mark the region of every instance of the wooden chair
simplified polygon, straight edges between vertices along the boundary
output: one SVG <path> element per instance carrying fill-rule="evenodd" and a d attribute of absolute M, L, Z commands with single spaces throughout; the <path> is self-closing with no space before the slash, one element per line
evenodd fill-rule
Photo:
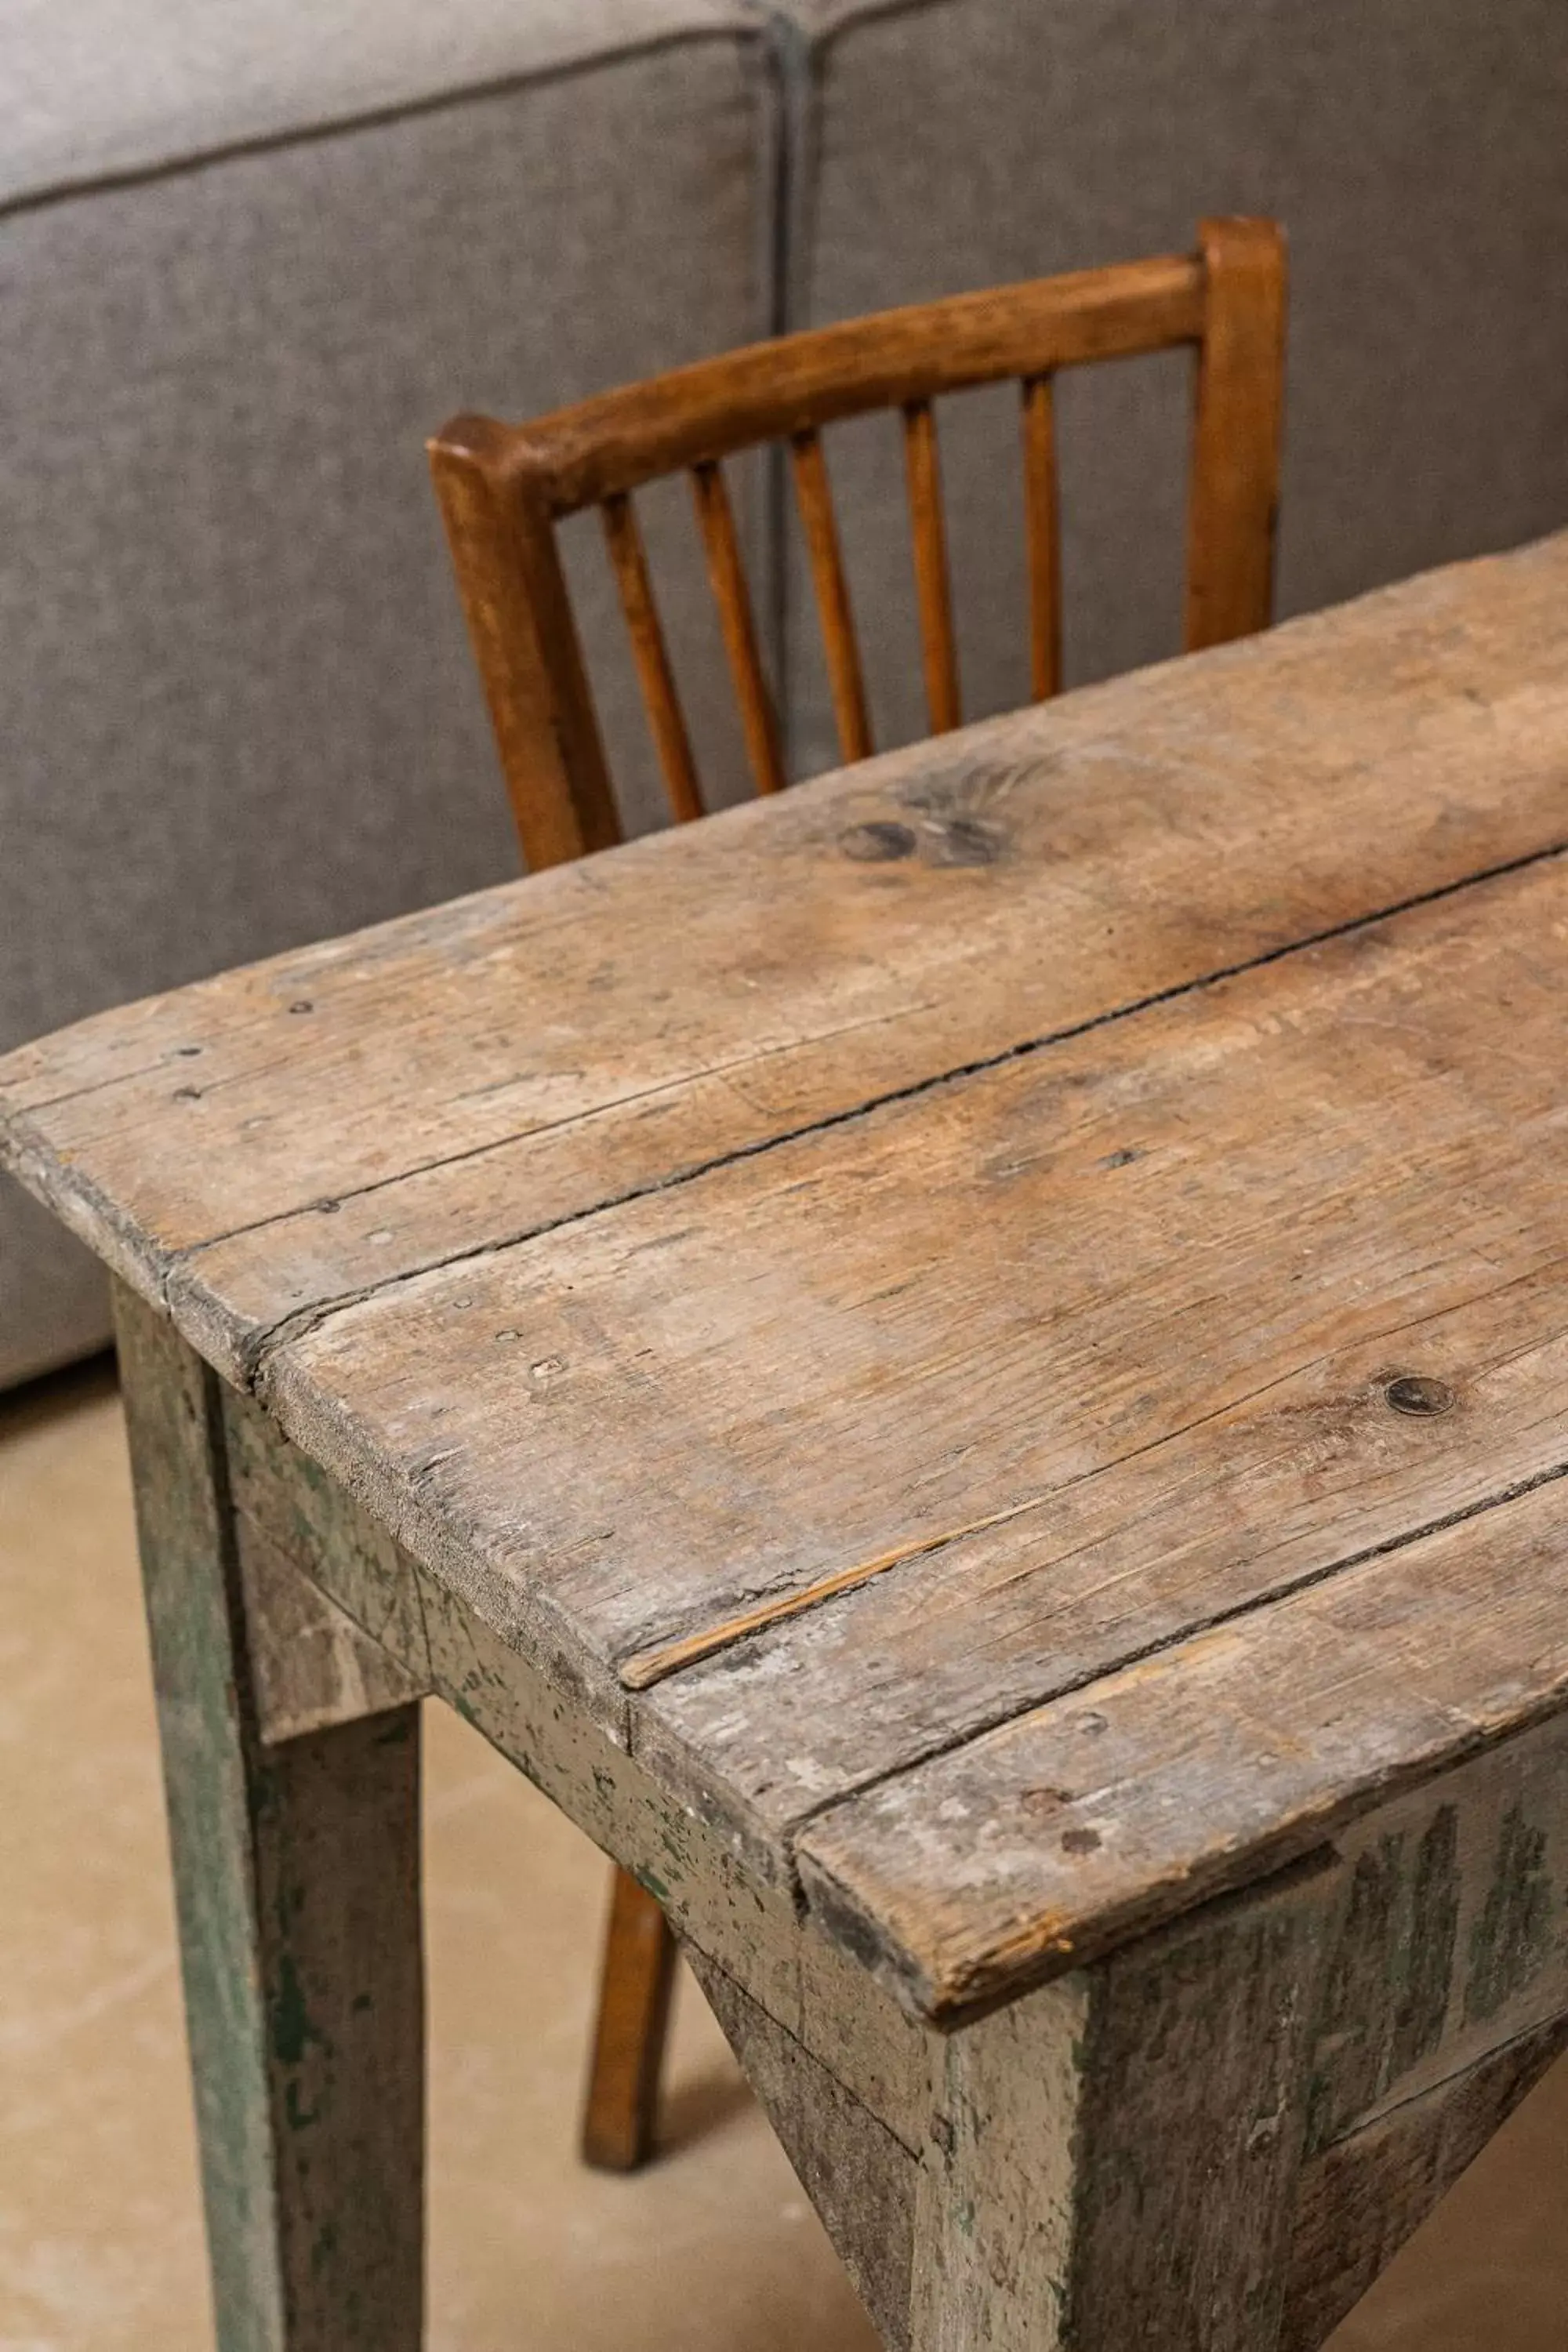
<path fill-rule="evenodd" d="M 1060 577 L 1052 378 L 1060 368 L 1186 345 L 1196 352 L 1184 637 L 1188 651 L 1214 646 L 1265 627 L 1270 619 L 1285 333 L 1286 260 L 1283 234 L 1267 220 L 1215 219 L 1202 223 L 1196 254 L 1132 262 L 912 307 L 763 343 L 586 401 L 520 427 L 462 415 L 429 443 L 432 467 L 525 858 L 534 870 L 615 844 L 621 835 L 599 728 L 554 535 L 558 521 L 590 506 L 600 512 L 672 814 L 682 821 L 703 814 L 698 774 L 631 497 L 654 479 L 687 469 L 756 789 L 775 792 L 787 781 L 722 462 L 762 443 L 786 443 L 824 638 L 839 744 L 847 762 L 873 751 L 861 666 L 821 435 L 825 425 L 874 410 L 901 411 L 924 680 L 931 731 L 955 728 L 961 716 L 933 402 L 938 396 L 1013 377 L 1021 383 L 1023 498 L 1033 692 L 1042 699 L 1060 688 Z M 656 1901 L 616 1873 L 583 2139 L 589 2162 L 626 2170 L 649 2154 L 674 1960 L 674 1941 Z"/>

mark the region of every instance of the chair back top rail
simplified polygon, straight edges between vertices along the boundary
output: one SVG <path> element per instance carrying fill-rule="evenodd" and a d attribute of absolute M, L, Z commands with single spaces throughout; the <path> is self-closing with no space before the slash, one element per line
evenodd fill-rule
<path fill-rule="evenodd" d="M 1205 324 L 1205 268 L 1201 256 L 1172 256 L 1073 273 L 907 307 L 764 341 L 585 400 L 521 426 L 466 414 L 451 421 L 437 438 L 543 487 L 552 516 L 563 518 L 673 471 L 720 461 L 762 442 L 782 440 L 825 425 L 1005 379 L 1048 373 L 1063 367 L 1199 342 Z"/>

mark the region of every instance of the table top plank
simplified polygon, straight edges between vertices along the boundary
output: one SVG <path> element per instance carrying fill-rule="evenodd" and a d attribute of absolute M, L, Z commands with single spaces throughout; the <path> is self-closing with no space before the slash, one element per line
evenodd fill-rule
<path fill-rule="evenodd" d="M 921 2012 L 943 2019 L 1072 1967 L 1145 1927 L 1313 1852 L 1358 1814 L 1568 1704 L 1568 1557 L 1562 1485 L 1555 1478 L 1506 1503 L 1312 1586 L 1256 1614 L 1154 1654 L 824 1814 L 800 1839 L 801 1878 L 815 1913 Z"/>
<path fill-rule="evenodd" d="M 823 1809 L 1163 1645 L 1238 1618 L 1370 1551 L 1411 1540 L 1412 1527 L 1480 1508 L 1562 1467 L 1568 1441 L 1568 1282 L 1547 1269 L 1441 1314 L 1418 1306 L 1380 1335 L 1327 1353 L 1204 1423 L 1055 1490 L 1046 1508 L 910 1562 L 676 1673 L 639 1702 L 637 1751 L 663 1783 L 705 1809 L 767 1876 Z M 1459 1449 L 1446 1428 L 1389 1410 L 1386 1381 L 1414 1362 L 1456 1388 L 1468 1425 Z"/>
<path fill-rule="evenodd" d="M 977 1728 L 1008 1701 L 1004 1624 L 1019 1611 L 1024 1677 L 1112 1670 L 1127 1656 L 1552 1468 L 1568 1454 L 1568 1270 L 1561 1238 L 1561 1007 L 1568 989 L 1568 857 L 1555 856 L 1084 1034 L 528 1242 L 377 1293 L 272 1349 L 261 1390 L 290 1433 L 331 1467 L 349 1466 L 414 1549 L 456 1538 L 480 1605 L 609 1689 L 689 1665 L 650 1712 L 695 1759 L 686 1783 L 783 1867 L 801 1813 Z M 881 1610 L 846 1611 L 846 1593 L 883 1580 L 948 1622 L 944 1672 L 889 1693 L 892 1752 L 877 1749 L 870 1692 L 889 1669 Z M 811 1633 L 731 1657 L 737 1631 L 815 1603 L 864 1629 L 866 1647 Z M 1432 1422 L 1392 1412 L 1385 1381 L 1447 1371 L 1456 1406 Z M 1077 1662 L 1054 1617 L 1084 1592 Z"/>
<path fill-rule="evenodd" d="M 1162 668 L 884 759 L 685 830 L 96 1018 L 0 1062 L 0 1119 L 8 1160 L 135 1288 L 174 1305 L 187 1333 L 231 1379 L 249 1380 L 274 1330 L 421 1269 L 506 1244 L 963 1067 L 1006 1054 L 1568 838 L 1560 741 L 1568 697 L 1557 629 L 1568 585 L 1568 542 L 1438 573 L 1215 655 Z M 908 856 L 867 859 L 891 829 Z"/>
<path fill-rule="evenodd" d="M 721 1822 L 757 1874 L 802 1883 L 828 1926 L 932 2013 L 990 1999 L 1274 1860 L 1406 1774 L 1563 1702 L 1555 1645 L 1568 1322 L 1556 1181 L 1568 896 L 1568 536 L 884 760 L 706 824 L 99 1018 L 0 1061 L 0 1150 L 24 1180 L 574 1703 L 630 1742 L 672 1798 Z M 1452 1410 L 1402 1421 L 1384 1394 L 1396 1373 L 1447 1381 Z M 1079 1769 L 1083 1722 L 1103 1699 L 1116 1738 Z"/>

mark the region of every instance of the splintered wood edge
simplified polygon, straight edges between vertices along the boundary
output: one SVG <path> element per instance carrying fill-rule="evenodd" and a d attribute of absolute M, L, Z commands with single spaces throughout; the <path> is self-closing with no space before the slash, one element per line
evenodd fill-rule
<path fill-rule="evenodd" d="M 966 1965 L 939 1975 L 925 1956 L 889 1937 L 883 1924 L 847 1885 L 799 1845 L 795 1852 L 796 1872 L 809 1915 L 824 1933 L 859 1960 L 906 2011 L 943 2030 L 970 2023 L 1023 1994 L 1075 1973 L 1142 1934 L 1171 1926 L 1211 1901 L 1257 1886 L 1300 1864 L 1329 1864 L 1331 1834 L 1394 1792 L 1393 1783 L 1368 1795 L 1364 1801 L 1283 1833 L 1265 1845 L 1238 1848 L 1213 1869 L 1165 1879 L 1084 1919 L 1058 1911 L 1027 1921 L 1006 1941 L 994 1941 Z"/>
<path fill-rule="evenodd" d="M 928 1556 L 953 1543 L 1010 1522 L 1050 1503 L 1055 1496 L 1048 1491 L 926 1538 L 906 1543 L 758 1605 L 752 1610 L 679 1640 L 632 1654 L 619 1666 L 622 1685 L 634 1693 L 647 1690 L 678 1673 L 778 1623 L 862 1585 L 889 1570 Z"/>

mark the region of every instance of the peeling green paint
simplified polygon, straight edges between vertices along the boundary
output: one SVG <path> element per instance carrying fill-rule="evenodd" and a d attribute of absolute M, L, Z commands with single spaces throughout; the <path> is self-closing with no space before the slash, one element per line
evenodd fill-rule
<path fill-rule="evenodd" d="M 1458 1813 L 1454 1805 L 1444 1805 L 1436 1811 L 1419 1842 L 1410 1892 L 1408 1921 L 1399 1954 L 1399 1987 L 1384 2084 L 1393 2081 L 1439 2045 L 1446 2021 L 1459 1918 Z"/>
<path fill-rule="evenodd" d="M 1309 2095 L 1307 2139 L 1310 2148 L 1325 2145 L 1347 2118 L 1370 2105 L 1381 2085 L 1386 2025 L 1390 1954 L 1399 1914 L 1405 1842 L 1403 1836 L 1384 1837 L 1356 1858 L 1346 1912 L 1327 1969 Z"/>
<path fill-rule="evenodd" d="M 1486 1898 L 1471 1930 L 1465 2013 L 1468 2023 L 1489 2020 L 1538 1973 L 1549 1955 L 1552 1908 L 1551 1885 L 1545 1865 L 1546 1832 L 1526 1822 L 1521 1804 L 1512 1806 L 1503 1819 Z"/>

